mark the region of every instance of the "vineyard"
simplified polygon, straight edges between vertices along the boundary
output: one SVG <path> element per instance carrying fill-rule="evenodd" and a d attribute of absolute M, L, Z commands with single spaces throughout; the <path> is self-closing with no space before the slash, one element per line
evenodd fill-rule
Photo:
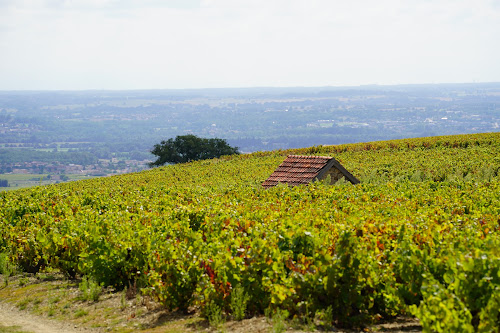
<path fill-rule="evenodd" d="M 359 327 L 375 321 L 403 315 L 417 317 L 425 331 L 487 332 L 498 331 L 500 324 L 500 132 L 329 146 L 257 153 L 162 167 L 139 173 L 0 193 L 0 251 L 25 272 L 35 273 L 48 267 L 59 270 L 70 278 L 84 276 L 97 282 L 118 289 L 134 285 L 163 304 L 166 309 L 185 311 L 219 308 L 225 314 L 234 316 L 234 302 L 239 299 L 246 317 L 279 311 L 301 318 L 320 317 L 339 327 Z M 343 182 L 330 187 L 317 181 L 307 186 L 290 187 L 283 185 L 264 190 L 260 185 L 288 154 L 331 155 L 362 182 L 358 186 Z"/>

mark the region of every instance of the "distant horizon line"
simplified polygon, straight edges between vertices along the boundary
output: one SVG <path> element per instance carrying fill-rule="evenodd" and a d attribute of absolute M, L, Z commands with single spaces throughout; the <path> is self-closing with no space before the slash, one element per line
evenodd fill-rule
<path fill-rule="evenodd" d="M 329 85 L 307 86 L 252 86 L 230 87 L 217 87 L 195 88 L 124 88 L 120 89 L 108 88 L 97 88 L 75 89 L 0 89 L 0 92 L 83 92 L 106 91 L 114 92 L 125 91 L 205 91 L 209 90 L 213 91 L 220 90 L 230 90 L 275 89 L 289 89 L 293 90 L 300 89 L 339 89 L 393 87 L 430 86 L 441 86 L 480 85 L 493 85 L 500 84 L 500 81 L 483 81 L 481 82 L 450 82 L 428 83 L 410 83 L 388 84 L 375 84 L 347 85 Z"/>

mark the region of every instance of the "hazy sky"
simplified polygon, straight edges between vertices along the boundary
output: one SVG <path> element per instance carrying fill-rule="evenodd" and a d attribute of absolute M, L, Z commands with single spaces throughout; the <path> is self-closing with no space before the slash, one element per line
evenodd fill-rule
<path fill-rule="evenodd" d="M 464 82 L 500 82 L 500 0 L 212 0 L 0 0 L 0 90 L 37 89 L 139 89 L 274 86 L 333 86 L 377 84 Z"/>

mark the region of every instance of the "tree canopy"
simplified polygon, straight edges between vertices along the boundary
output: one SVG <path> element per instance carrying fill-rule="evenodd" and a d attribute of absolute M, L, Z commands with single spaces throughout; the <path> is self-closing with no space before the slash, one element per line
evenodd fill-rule
<path fill-rule="evenodd" d="M 159 166 L 168 163 L 174 164 L 214 158 L 224 155 L 228 155 L 239 154 L 238 147 L 232 147 L 227 143 L 225 139 L 215 138 L 201 138 L 191 134 L 187 135 L 178 136 L 174 139 L 172 138 L 155 145 L 151 152 L 153 155 L 157 156 L 157 160 L 153 162 L 149 163 L 150 167 Z"/>

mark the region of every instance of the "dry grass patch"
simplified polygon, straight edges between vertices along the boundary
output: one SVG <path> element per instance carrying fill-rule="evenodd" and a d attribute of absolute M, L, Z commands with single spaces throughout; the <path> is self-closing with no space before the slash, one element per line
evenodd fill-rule
<path fill-rule="evenodd" d="M 239 321 L 233 320 L 217 323 L 217 328 L 213 326 L 196 311 L 188 314 L 167 311 L 150 297 L 141 295 L 137 290 L 116 291 L 111 288 L 104 288 L 97 301 L 82 299 L 82 292 L 79 288 L 81 280 L 67 280 L 63 275 L 55 273 L 45 273 L 40 276 L 26 275 L 11 276 L 7 285 L 0 288 L 0 299 L 4 302 L 17 306 L 21 314 L 26 311 L 32 314 L 68 324 L 72 327 L 99 332 L 146 332 L 151 333 L 168 332 L 172 333 L 205 331 L 210 332 L 269 332 L 286 330 L 286 332 L 301 332 L 310 331 L 311 327 L 301 325 L 285 320 L 277 325 L 276 320 L 272 320 L 265 317 L 255 317 Z M 421 332 L 421 327 L 415 319 L 398 319 L 397 321 L 376 325 L 364 331 L 371 332 Z M 25 333 L 21 328 L 0 326 L 0 333 Z M 332 327 L 334 332 L 342 332 Z M 323 331 L 323 327 L 317 328 Z M 22 278 L 23 282 L 19 283 Z"/>

